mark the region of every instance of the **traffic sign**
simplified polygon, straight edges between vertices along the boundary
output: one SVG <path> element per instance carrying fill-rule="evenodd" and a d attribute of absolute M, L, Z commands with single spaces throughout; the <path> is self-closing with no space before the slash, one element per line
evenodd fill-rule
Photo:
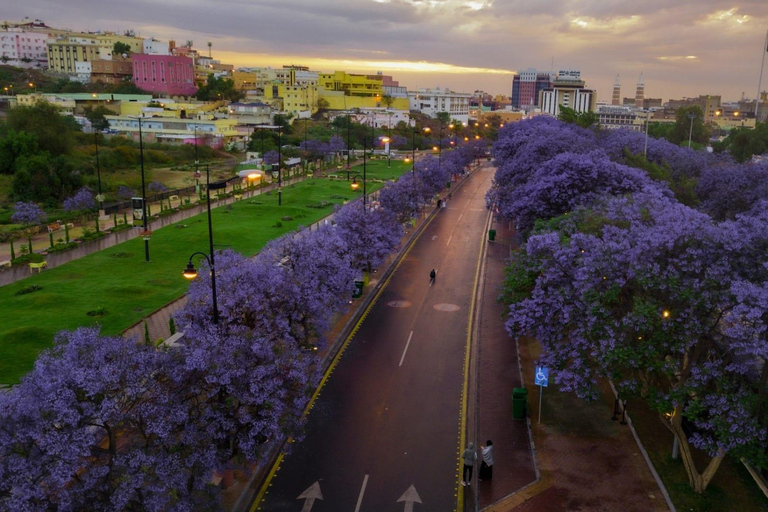
<path fill-rule="evenodd" d="M 535 384 L 544 387 L 548 387 L 548 382 L 549 372 L 548 368 L 541 366 L 537 366 L 535 369 Z"/>

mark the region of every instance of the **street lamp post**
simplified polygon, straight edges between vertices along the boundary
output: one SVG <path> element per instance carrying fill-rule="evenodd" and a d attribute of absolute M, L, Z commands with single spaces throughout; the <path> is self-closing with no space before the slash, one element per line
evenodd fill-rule
<path fill-rule="evenodd" d="M 145 179 L 143 155 L 143 147 L 142 116 L 128 116 L 138 120 L 139 128 L 140 156 L 141 181 L 142 187 L 142 214 L 143 228 L 145 251 L 145 261 L 150 262 L 149 242 L 147 214 L 146 195 Z"/>
<path fill-rule="evenodd" d="M 210 183 L 209 167 L 206 165 L 206 186 L 207 208 L 208 224 L 209 246 L 209 255 L 202 252 L 196 252 L 190 255 L 186 269 L 183 272 L 183 276 L 188 279 L 193 279 L 197 277 L 198 273 L 193 264 L 192 260 L 194 256 L 201 255 L 208 262 L 211 274 L 212 299 L 213 313 L 213 323 L 218 325 L 219 319 L 219 314 L 217 302 L 215 263 L 214 246 L 213 241 L 211 215 L 210 194 L 212 187 Z M 219 184 L 214 184 L 213 188 L 224 188 Z M 226 187 L 226 181 L 222 186 Z"/>
<path fill-rule="evenodd" d="M 99 216 L 103 216 L 103 199 L 102 188 L 100 174 L 100 167 L 98 147 L 98 133 L 94 128 L 95 155 L 96 161 L 97 176 L 98 184 L 98 194 L 97 198 L 99 202 Z"/>
<path fill-rule="evenodd" d="M 308 118 L 304 118 L 304 152 L 307 153 L 307 124 Z M 307 159 L 305 155 L 304 162 L 303 171 L 306 175 L 307 168 L 306 170 Z"/>
<path fill-rule="evenodd" d="M 362 177 L 363 185 L 363 212 L 365 213 L 367 209 L 367 202 L 366 179 L 366 146 L 364 138 L 363 149 L 363 173 Z M 352 190 L 356 190 L 359 188 L 359 184 L 357 182 L 357 178 L 361 175 L 357 174 L 358 175 L 353 176 L 351 186 Z"/>
<path fill-rule="evenodd" d="M 280 124 L 278 127 L 278 163 L 277 161 L 278 169 L 278 205 L 281 205 L 282 194 L 281 169 L 281 146 L 282 148 L 281 139 L 281 135 L 282 127 Z"/>
<path fill-rule="evenodd" d="M 688 148 L 692 147 L 691 146 L 692 133 L 693 123 L 697 116 L 694 112 L 689 112 L 687 116 L 690 120 L 690 126 L 689 137 Z"/>

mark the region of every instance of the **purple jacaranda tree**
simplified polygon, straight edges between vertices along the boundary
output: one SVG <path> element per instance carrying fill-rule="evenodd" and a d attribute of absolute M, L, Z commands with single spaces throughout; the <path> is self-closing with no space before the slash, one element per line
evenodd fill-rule
<path fill-rule="evenodd" d="M 279 303 L 275 305 L 277 310 L 288 319 L 292 336 L 304 346 L 309 346 L 322 338 L 329 328 L 332 315 L 345 309 L 354 290 L 354 282 L 358 272 L 352 267 L 345 240 L 331 226 L 323 226 L 315 231 L 303 231 L 294 235 L 286 235 L 270 242 L 255 259 L 256 264 L 264 266 L 281 276 L 283 282 L 273 295 Z"/>
<path fill-rule="evenodd" d="M 322 157 L 329 152 L 329 144 L 323 141 L 315 139 L 308 139 L 310 140 L 300 142 L 300 148 L 307 153 L 309 157 L 314 159 Z"/>
<path fill-rule="evenodd" d="M 450 172 L 445 166 L 439 165 L 437 158 L 430 155 L 415 163 L 417 179 L 423 184 L 420 188 L 421 195 L 421 199 L 424 203 L 430 201 L 432 197 L 445 187 L 450 178 Z"/>
<path fill-rule="evenodd" d="M 398 222 L 403 223 L 408 222 L 417 212 L 421 203 L 421 197 L 424 195 L 421 189 L 423 185 L 419 179 L 414 177 L 414 173 L 408 172 L 400 177 L 396 182 L 388 182 L 379 193 L 379 199 L 382 207 L 388 211 L 393 212 Z"/>
<path fill-rule="evenodd" d="M 88 211 L 93 209 L 96 204 L 93 193 L 87 188 L 83 187 L 72 196 L 65 199 L 63 205 L 65 211 Z"/>
<path fill-rule="evenodd" d="M 644 134 L 631 130 L 619 129 L 600 132 L 597 140 L 600 147 L 604 149 L 610 158 L 620 163 L 627 163 L 627 154 L 634 155 L 642 155 L 646 151 L 648 161 L 669 169 L 670 180 L 679 181 L 685 178 L 698 178 L 704 169 L 712 165 L 723 163 L 723 158 L 705 152 L 678 146 L 663 139 L 648 137 L 646 150 L 646 138 Z M 728 163 L 726 158 L 724 163 Z"/>
<path fill-rule="evenodd" d="M 156 181 L 152 181 L 147 187 L 148 191 L 154 193 L 161 193 L 167 191 L 168 189 L 162 182 Z"/>
<path fill-rule="evenodd" d="M 748 212 L 759 201 L 768 199 L 768 163 L 751 164 L 711 166 L 704 169 L 696 187 L 696 193 L 701 202 L 698 209 L 707 213 L 717 220 L 733 219 L 737 214 Z"/>
<path fill-rule="evenodd" d="M 680 442 L 682 458 L 693 490 L 702 493 L 727 453 L 750 459 L 765 450 L 766 432 L 759 418 L 766 401 L 749 376 L 757 356 L 764 365 L 766 353 L 763 324 L 745 333 L 744 314 L 750 322 L 765 312 L 763 299 L 765 255 L 749 265 L 757 271 L 744 275 L 759 281 L 745 282 L 738 267 L 754 255 L 751 246 L 768 244 L 768 222 L 764 219 L 741 219 L 741 229 L 732 223 L 717 225 L 710 217 L 678 203 L 655 186 L 634 194 L 596 202 L 571 213 L 558 231 L 533 235 L 526 243 L 524 257 L 514 258 L 506 296 L 512 300 L 507 328 L 514 338 L 532 334 L 544 347 L 540 362 L 554 370 L 554 379 L 562 391 L 571 391 L 582 397 L 596 397 L 596 379 L 610 376 L 623 398 L 644 398 Z M 703 451 L 711 457 L 702 472 L 697 468 L 692 448 Z M 747 230 L 754 232 L 751 241 L 742 235 Z M 683 428 L 684 419 L 693 427 Z"/>
<path fill-rule="evenodd" d="M 274 165 L 278 163 L 279 153 L 275 150 L 270 150 L 264 154 L 263 160 L 266 165 Z"/>
<path fill-rule="evenodd" d="M 201 505 L 216 506 L 216 497 L 208 483 L 217 464 L 211 441 L 205 438 L 206 425 L 195 415 L 206 407 L 204 403 L 183 400 L 168 373 L 177 367 L 167 354 L 125 339 L 100 336 L 97 328 L 81 328 L 73 332 L 63 331 L 57 335 L 54 347 L 40 355 L 33 370 L 15 387 L 0 397 L 0 508 L 11 510 L 193 510 Z"/>
<path fill-rule="evenodd" d="M 328 145 L 328 151 L 334 155 L 334 160 L 339 159 L 340 153 L 346 149 L 346 143 L 340 136 L 335 135 L 330 138 Z"/>
<path fill-rule="evenodd" d="M 394 212 L 381 208 L 365 212 L 356 204 L 348 204 L 338 209 L 334 217 L 335 227 L 338 234 L 346 244 L 348 257 L 354 269 L 360 272 L 369 272 L 383 262 L 387 255 L 394 251 L 399 244 L 402 233 L 402 226 L 398 222 Z"/>
<path fill-rule="evenodd" d="M 123 185 L 119 185 L 118 189 L 116 194 L 119 199 L 126 200 L 130 199 L 136 195 L 136 191 L 130 187 Z"/>
<path fill-rule="evenodd" d="M 395 149 L 410 147 L 408 139 L 404 136 L 396 134 L 391 136 L 390 144 L 390 148 Z"/>
<path fill-rule="evenodd" d="M 46 214 L 40 206 L 32 202 L 26 202 L 18 201 L 14 207 L 14 212 L 11 217 L 12 222 L 23 224 L 28 240 L 28 244 L 29 252 L 32 253 L 32 235 L 36 230 L 36 226 L 46 221 Z"/>
<path fill-rule="evenodd" d="M 537 219 L 547 220 L 564 214 L 583 204 L 589 204 L 598 197 L 604 195 L 618 195 L 638 191 L 644 188 L 654 186 L 664 187 L 664 185 L 653 182 L 644 171 L 612 162 L 600 149 L 587 154 L 563 153 L 545 162 L 532 174 L 531 179 L 515 188 L 514 194 L 499 193 L 498 211 L 506 218 L 513 220 L 519 233 L 526 235 L 532 229 Z"/>

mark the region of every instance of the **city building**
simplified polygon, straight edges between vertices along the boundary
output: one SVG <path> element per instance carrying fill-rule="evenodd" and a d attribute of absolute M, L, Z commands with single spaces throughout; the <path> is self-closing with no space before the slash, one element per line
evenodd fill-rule
<path fill-rule="evenodd" d="M 164 97 L 185 96 L 193 96 L 198 89 L 194 81 L 195 76 L 193 62 L 189 56 L 178 55 L 133 54 L 132 58 L 133 66 L 133 83 L 142 90 Z"/>
<path fill-rule="evenodd" d="M 118 84 L 131 77 L 133 69 L 131 58 L 124 58 L 121 56 L 116 56 L 111 60 L 95 60 L 90 63 L 90 83 Z"/>
<path fill-rule="evenodd" d="M 552 78 L 550 73 L 539 72 L 534 68 L 530 68 L 513 76 L 511 103 L 512 107 L 527 110 L 532 110 L 536 107 L 539 107 L 539 92 L 552 87 Z"/>
<path fill-rule="evenodd" d="M 715 116 L 715 111 L 721 110 L 721 96 L 717 95 L 701 95 L 696 98 L 685 98 L 677 100 L 670 99 L 666 106 L 673 111 L 675 111 L 682 107 L 691 107 L 695 106 L 699 107 L 704 115 L 705 122 L 713 120 Z"/>
<path fill-rule="evenodd" d="M 40 32 L 18 28 L 10 28 L 0 32 L 0 62 L 10 65 L 20 67 L 33 67 L 42 68 L 47 67 L 48 61 L 47 41 L 49 37 L 47 31 Z"/>
<path fill-rule="evenodd" d="M 580 79 L 580 73 L 573 70 L 564 70 L 554 80 L 551 88 L 540 91 L 539 96 L 539 104 L 542 112 L 557 117 L 559 114 L 561 106 L 567 107 L 573 109 L 577 112 L 581 112 L 594 111 L 596 107 L 596 95 L 595 91 L 585 88 L 585 82 Z"/>
<path fill-rule="evenodd" d="M 160 41 L 153 38 L 149 38 L 144 40 L 143 44 L 143 48 L 140 53 L 148 54 L 163 55 L 168 55 L 170 52 L 169 42 L 165 41 Z"/>
<path fill-rule="evenodd" d="M 621 106 L 621 93 L 620 78 L 617 73 L 615 80 L 613 88 L 612 100 L 611 104 L 615 106 Z"/>
<path fill-rule="evenodd" d="M 447 112 L 450 116 L 450 118 L 465 123 L 469 121 L 469 103 L 473 95 L 469 93 L 462 93 L 451 91 L 449 88 L 443 89 L 439 88 L 433 89 L 421 89 L 418 91 L 409 91 L 410 110 L 418 111 L 431 117 L 436 117 L 439 112 Z"/>
<path fill-rule="evenodd" d="M 612 104 L 610 105 L 602 105 L 597 108 L 598 119 L 598 123 L 601 129 L 630 129 L 638 131 L 643 131 L 646 115 L 632 107 Z"/>
<path fill-rule="evenodd" d="M 207 119 L 182 119 L 175 117 L 165 117 L 158 115 L 162 113 L 162 108 L 150 107 L 144 107 L 142 111 L 141 128 L 144 142 L 161 142 L 175 144 L 203 144 L 215 148 L 221 148 L 229 142 L 244 143 L 251 133 L 242 133 L 237 130 L 238 119 L 215 119 L 211 116 Z M 111 129 L 139 141 L 139 120 L 125 115 L 113 116 L 106 116 Z"/>

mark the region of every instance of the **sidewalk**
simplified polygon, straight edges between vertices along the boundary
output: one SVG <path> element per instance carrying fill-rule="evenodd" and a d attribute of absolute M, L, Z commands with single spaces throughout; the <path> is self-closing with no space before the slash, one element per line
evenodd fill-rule
<path fill-rule="evenodd" d="M 494 220 L 490 228 L 497 230 L 496 240 L 488 243 L 485 259 L 486 267 L 480 314 L 478 318 L 478 344 L 477 445 L 482 446 L 488 438 L 493 441 L 495 461 L 492 481 L 478 482 L 470 488 L 479 510 L 524 512 L 580 510 L 599 511 L 663 511 L 668 509 L 662 494 L 649 470 L 627 425 L 612 420 L 613 397 L 607 384 L 601 388 L 602 399 L 593 403 L 584 402 L 573 395 L 559 392 L 552 381 L 543 393 L 542 424 L 538 424 L 540 387 L 533 385 L 534 362 L 540 351 L 538 343 L 531 338 L 519 343 L 519 353 L 503 326 L 507 308 L 495 302 L 504 276 L 504 268 L 510 249 L 519 247 L 517 234 L 507 223 Z M 512 420 L 511 393 L 513 387 L 527 387 L 529 420 Z M 527 435 L 530 427 L 534 443 L 533 451 Z M 537 479 L 535 465 L 540 474 Z"/>

